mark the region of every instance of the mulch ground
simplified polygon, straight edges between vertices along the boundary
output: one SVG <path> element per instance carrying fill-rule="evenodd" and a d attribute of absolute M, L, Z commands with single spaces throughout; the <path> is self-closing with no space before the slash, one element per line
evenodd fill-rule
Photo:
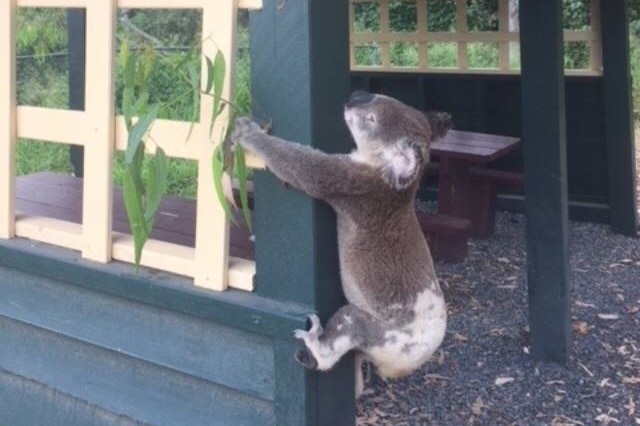
<path fill-rule="evenodd" d="M 572 285 L 572 350 L 568 366 L 535 362 L 530 356 L 528 343 L 524 219 L 522 215 L 499 213 L 495 235 L 485 241 L 472 241 L 470 255 L 464 263 L 456 265 L 440 264 L 436 266 L 447 301 L 450 313 L 447 335 L 439 352 L 422 370 L 404 379 L 385 382 L 374 374 L 359 402 L 357 425 L 381 425 L 407 426 L 412 425 L 640 425 L 640 240 L 613 234 L 607 226 L 575 222 L 570 224 L 570 238 Z"/>

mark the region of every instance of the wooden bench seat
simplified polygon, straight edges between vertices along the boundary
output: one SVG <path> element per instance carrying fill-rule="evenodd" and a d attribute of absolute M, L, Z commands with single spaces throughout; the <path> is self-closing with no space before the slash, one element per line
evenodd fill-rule
<path fill-rule="evenodd" d="M 471 235 L 471 222 L 467 219 L 442 214 L 438 214 L 416 211 L 420 225 L 429 245 L 430 250 L 434 260 L 440 260 L 453 263 L 458 263 L 464 261 L 468 253 L 468 241 Z"/>

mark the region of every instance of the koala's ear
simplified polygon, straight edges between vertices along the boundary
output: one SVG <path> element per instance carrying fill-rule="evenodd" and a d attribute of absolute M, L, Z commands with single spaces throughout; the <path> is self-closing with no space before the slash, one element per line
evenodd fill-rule
<path fill-rule="evenodd" d="M 383 179 L 388 185 L 397 190 L 402 190 L 411 186 L 418 177 L 424 160 L 422 154 L 420 147 L 416 144 L 407 142 L 400 142 L 389 148 L 384 148 L 382 153 L 383 159 Z"/>

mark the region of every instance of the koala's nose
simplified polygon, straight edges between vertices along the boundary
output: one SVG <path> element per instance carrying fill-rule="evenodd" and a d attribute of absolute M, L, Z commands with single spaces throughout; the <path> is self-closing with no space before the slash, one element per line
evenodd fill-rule
<path fill-rule="evenodd" d="M 346 105 L 348 109 L 357 106 L 366 104 L 370 102 L 374 99 L 374 95 L 365 91 L 354 91 L 350 97 Z"/>

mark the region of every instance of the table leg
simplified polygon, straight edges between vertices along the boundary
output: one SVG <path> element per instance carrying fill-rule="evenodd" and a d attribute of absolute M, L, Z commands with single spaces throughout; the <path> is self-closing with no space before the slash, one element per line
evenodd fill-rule
<path fill-rule="evenodd" d="M 469 161 L 443 158 L 440 163 L 438 191 L 438 213 L 470 219 L 472 226 L 472 236 L 479 238 L 486 238 L 494 232 L 496 188 L 490 181 L 474 177 L 470 172 L 471 167 L 479 165 Z"/>

